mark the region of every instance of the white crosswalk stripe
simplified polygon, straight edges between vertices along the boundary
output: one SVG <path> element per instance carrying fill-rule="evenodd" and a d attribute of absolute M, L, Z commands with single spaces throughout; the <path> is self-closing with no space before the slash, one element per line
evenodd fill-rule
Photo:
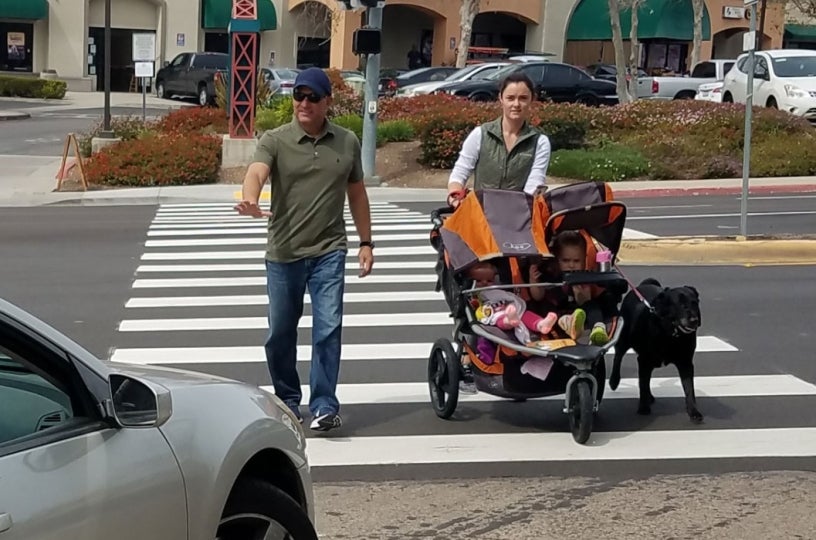
<path fill-rule="evenodd" d="M 345 278 L 344 339 L 338 395 L 346 424 L 336 436 L 309 437 L 307 448 L 313 467 L 334 467 L 449 463 L 688 459 L 816 455 L 816 428 L 805 427 L 730 426 L 725 419 L 704 430 L 664 430 L 656 417 L 654 427 L 639 429 L 634 410 L 638 394 L 634 354 L 628 353 L 625 368 L 630 370 L 615 393 L 607 388 L 600 411 L 619 403 L 629 404 L 623 424 L 633 427 L 626 431 L 595 431 L 587 446 L 576 445 L 568 430 L 541 430 L 508 425 L 506 430 L 483 432 L 492 407 L 502 407 L 508 400 L 483 393 L 459 395 L 460 409 L 485 412 L 462 422 L 472 424 L 473 433 L 465 433 L 433 415 L 427 380 L 428 357 L 435 339 L 451 336 L 452 322 L 442 294 L 434 292 L 436 253 L 429 243 L 430 221 L 425 211 L 383 202 L 372 204 L 374 240 L 378 243 L 374 274 L 361 280 L 357 275 L 356 229 L 346 208 L 349 249 Z M 119 323 L 118 346 L 111 352 L 112 361 L 143 365 L 162 365 L 213 373 L 255 384 L 272 391 L 263 345 L 267 330 L 264 253 L 266 222 L 236 215 L 230 203 L 181 203 L 161 205 L 151 225 L 126 307 L 127 316 Z M 698 400 L 764 399 L 793 396 L 816 397 L 816 386 L 793 375 L 781 373 L 732 375 L 727 368 L 741 353 L 735 344 L 713 334 L 698 335 L 697 360 L 710 368 L 695 379 Z M 311 297 L 304 295 L 305 312 L 300 321 L 297 354 L 305 406 L 310 395 L 307 375 L 311 358 Z M 656 372 L 651 386 L 656 399 L 672 399 L 682 413 L 683 390 L 674 371 Z M 547 415 L 561 415 L 564 396 L 556 395 L 512 407 L 546 407 Z M 412 411 L 416 434 L 401 434 L 400 417 Z M 624 238 L 652 238 L 648 233 L 626 228 Z"/>

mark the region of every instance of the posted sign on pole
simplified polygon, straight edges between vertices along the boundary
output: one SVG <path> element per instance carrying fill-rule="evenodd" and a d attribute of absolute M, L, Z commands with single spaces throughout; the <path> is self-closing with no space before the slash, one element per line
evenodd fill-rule
<path fill-rule="evenodd" d="M 146 90 L 147 80 L 154 77 L 156 54 L 156 33 L 133 33 L 133 59 L 135 71 L 134 75 L 140 80 L 142 90 L 143 104 L 143 121 L 146 121 Z"/>

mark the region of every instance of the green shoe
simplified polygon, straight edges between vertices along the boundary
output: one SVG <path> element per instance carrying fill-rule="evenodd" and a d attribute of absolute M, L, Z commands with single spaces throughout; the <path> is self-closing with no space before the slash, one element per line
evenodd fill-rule
<path fill-rule="evenodd" d="M 607 343 L 609 339 L 604 323 L 596 323 L 592 329 L 590 333 L 590 343 L 597 346 L 601 346 Z"/>
<path fill-rule="evenodd" d="M 586 312 L 578 307 L 571 315 L 565 315 L 560 318 L 558 322 L 560 328 L 566 332 L 573 340 L 577 340 L 583 332 L 586 316 Z"/>

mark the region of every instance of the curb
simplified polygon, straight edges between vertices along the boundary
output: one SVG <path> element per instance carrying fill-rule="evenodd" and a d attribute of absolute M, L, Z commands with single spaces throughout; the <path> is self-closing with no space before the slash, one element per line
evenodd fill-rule
<path fill-rule="evenodd" d="M 624 240 L 621 244 L 619 259 L 622 265 L 733 265 L 749 266 L 784 265 L 816 265 L 816 236 L 801 238 L 749 237 L 678 237 L 637 240 Z"/>
<path fill-rule="evenodd" d="M 742 186 L 712 187 L 687 187 L 665 188 L 651 188 L 620 190 L 615 190 L 612 184 L 613 193 L 616 198 L 640 198 L 683 195 L 694 196 L 727 195 L 742 195 Z M 809 193 L 816 192 L 816 183 L 812 184 L 802 184 L 768 185 L 749 187 L 748 194 L 752 195 L 782 193 Z"/>
<path fill-rule="evenodd" d="M 4 111 L 0 113 L 0 121 L 10 121 L 28 119 L 31 117 L 29 113 L 16 111 Z"/>

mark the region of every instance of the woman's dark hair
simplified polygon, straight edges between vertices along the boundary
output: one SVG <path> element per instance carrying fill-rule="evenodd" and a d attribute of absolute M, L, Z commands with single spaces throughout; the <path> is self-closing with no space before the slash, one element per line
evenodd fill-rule
<path fill-rule="evenodd" d="M 501 81 L 499 96 L 503 95 L 506 88 L 513 83 L 522 83 L 526 85 L 530 91 L 533 99 L 535 99 L 535 93 L 534 84 L 530 77 L 521 71 L 517 70 L 503 78 L 502 83 Z"/>

